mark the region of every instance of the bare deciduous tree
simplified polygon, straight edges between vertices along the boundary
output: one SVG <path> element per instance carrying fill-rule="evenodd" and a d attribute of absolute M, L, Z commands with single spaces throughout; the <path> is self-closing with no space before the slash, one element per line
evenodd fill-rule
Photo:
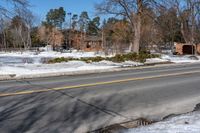
<path fill-rule="evenodd" d="M 101 3 L 96 5 L 96 8 L 98 12 L 105 14 L 111 14 L 119 16 L 123 16 L 126 17 L 130 24 L 131 29 L 133 34 L 132 41 L 133 44 L 132 51 L 138 53 L 139 51 L 141 35 L 142 17 L 144 15 L 148 15 L 146 14 L 145 14 L 143 9 L 148 6 L 158 4 L 153 0 L 105 0 Z"/>
<path fill-rule="evenodd" d="M 26 8 L 22 8 L 24 9 L 17 9 L 16 12 L 20 17 L 25 25 L 26 29 L 25 32 L 26 32 L 25 36 L 22 37 L 22 38 L 24 37 L 25 43 L 24 48 L 26 49 L 30 48 L 32 44 L 31 41 L 31 31 L 34 20 L 34 16 L 31 11 Z"/>
<path fill-rule="evenodd" d="M 5 22 L 9 21 L 7 20 L 13 17 L 14 16 L 18 15 L 16 11 L 17 10 L 24 9 L 28 9 L 26 8 L 28 5 L 28 1 L 26 0 L 3 0 L 3 1 L 8 3 L 12 6 L 9 6 L 14 9 L 10 10 L 9 8 L 9 10 L 5 7 L 1 5 L 0 6 L 0 14 L 1 24 L 0 22 L 1 32 L 0 30 L 1 34 L 1 37 L 3 41 L 2 46 L 3 44 L 5 49 L 7 46 L 6 42 L 6 38 L 8 38 L 5 31 L 7 29 L 4 27 L 8 27 L 9 25 L 9 23 L 3 23 Z"/>
<path fill-rule="evenodd" d="M 25 7 L 29 6 L 28 0 L 1 0 L 3 1 L 11 4 L 14 9 L 21 8 L 27 8 Z M 0 17 L 6 17 L 13 16 L 14 13 L 15 15 L 15 13 L 9 10 L 5 7 L 1 5 L 0 6 L 0 12 L 1 16 Z"/>
<path fill-rule="evenodd" d="M 198 0 L 181 0 L 183 1 L 175 0 L 171 0 L 172 6 L 174 6 L 176 9 L 178 13 L 180 21 L 181 21 L 181 32 L 186 43 L 191 45 L 195 43 L 195 29 L 197 22 L 198 19 L 196 18 L 200 15 L 199 10 L 200 12 L 200 1 Z"/>

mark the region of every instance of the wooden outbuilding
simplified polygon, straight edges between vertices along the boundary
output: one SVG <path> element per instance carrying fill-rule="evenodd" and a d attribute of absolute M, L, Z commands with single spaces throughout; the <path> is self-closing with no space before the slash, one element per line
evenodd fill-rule
<path fill-rule="evenodd" d="M 175 51 L 174 52 L 179 55 L 187 55 L 200 54 L 200 44 L 195 44 L 191 45 L 184 43 L 179 43 L 175 42 L 174 44 L 175 48 Z"/>

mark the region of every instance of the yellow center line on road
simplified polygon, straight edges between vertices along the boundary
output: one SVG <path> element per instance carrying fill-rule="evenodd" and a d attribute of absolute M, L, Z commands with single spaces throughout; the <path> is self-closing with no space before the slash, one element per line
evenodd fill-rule
<path fill-rule="evenodd" d="M 70 89 L 73 89 L 85 87 L 89 87 L 101 85 L 106 85 L 110 84 L 126 82 L 133 81 L 143 80 L 159 78 L 174 76 L 188 75 L 189 74 L 200 73 L 200 71 L 191 71 L 189 72 L 183 72 L 177 73 L 167 74 L 152 76 L 143 77 L 133 78 L 129 78 L 125 79 L 117 80 L 102 82 L 93 83 L 77 85 L 72 86 L 68 86 L 56 88 L 44 89 L 36 90 L 22 91 L 16 92 L 0 93 L 0 97 L 14 96 L 19 95 L 24 95 L 36 93 L 40 93 L 54 91 L 58 91 Z"/>

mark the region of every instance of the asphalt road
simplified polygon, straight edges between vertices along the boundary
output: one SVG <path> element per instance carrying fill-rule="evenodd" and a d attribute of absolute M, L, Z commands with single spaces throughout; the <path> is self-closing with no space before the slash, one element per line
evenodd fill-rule
<path fill-rule="evenodd" d="M 155 67 L 148 68 L 105 73 L 91 74 L 85 75 L 67 76 L 44 78 L 25 80 L 0 81 L 0 132 L 5 133 L 74 133 L 72 132 L 80 133 L 93 130 L 110 124 L 133 120 L 142 117 L 158 120 L 168 115 L 188 112 L 193 110 L 194 106 L 200 102 L 200 64 L 186 64 L 186 65 Z"/>

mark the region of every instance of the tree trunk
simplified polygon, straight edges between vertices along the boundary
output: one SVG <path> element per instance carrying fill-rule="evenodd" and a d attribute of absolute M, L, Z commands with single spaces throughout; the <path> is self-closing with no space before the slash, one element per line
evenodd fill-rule
<path fill-rule="evenodd" d="M 27 35 L 27 46 L 29 50 L 32 46 L 31 33 L 31 28 L 29 26 L 27 29 L 28 34 Z"/>
<path fill-rule="evenodd" d="M 131 52 L 133 48 L 131 47 L 133 47 L 133 43 L 131 42 L 130 42 L 128 50 L 128 52 Z"/>
<path fill-rule="evenodd" d="M 140 42 L 141 36 L 141 22 L 143 10 L 143 0 L 137 0 L 137 9 L 138 7 L 137 12 L 134 16 L 133 14 L 134 21 L 133 19 L 134 23 L 133 21 L 134 30 L 133 47 L 132 51 L 136 53 L 139 53 Z"/>
<path fill-rule="evenodd" d="M 139 16 L 137 19 L 137 23 L 136 21 L 134 28 L 135 26 L 134 31 L 135 29 L 134 34 L 133 46 L 132 49 L 133 47 L 132 51 L 136 53 L 139 53 L 140 40 L 141 36 L 141 21 Z"/>
<path fill-rule="evenodd" d="M 192 18 L 192 22 L 191 33 L 191 45 L 193 45 L 192 48 L 192 55 L 197 54 L 196 50 L 194 49 L 193 48 L 193 47 L 195 44 L 194 45 L 195 41 L 195 35 L 194 37 L 195 31 L 195 16 L 194 12 L 195 12 L 194 6 L 193 4 L 191 8 L 192 12 L 191 14 Z"/>
<path fill-rule="evenodd" d="M 3 31 L 3 45 L 5 49 L 6 51 L 7 49 L 7 45 L 6 38 L 6 34 L 4 30 Z"/>
<path fill-rule="evenodd" d="M 191 36 L 189 30 L 189 28 L 187 22 L 181 22 L 181 34 L 182 34 L 184 39 L 186 43 L 187 44 L 191 45 Z"/>

